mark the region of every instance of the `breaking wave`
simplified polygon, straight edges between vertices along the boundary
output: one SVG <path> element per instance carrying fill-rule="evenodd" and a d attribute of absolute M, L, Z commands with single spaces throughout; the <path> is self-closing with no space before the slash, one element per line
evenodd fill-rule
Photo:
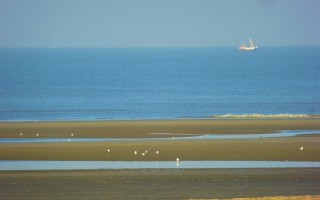
<path fill-rule="evenodd" d="M 319 117 L 319 115 L 315 115 L 301 114 L 258 114 L 254 113 L 252 114 L 231 114 L 215 115 L 209 116 L 212 118 L 310 118 Z"/>

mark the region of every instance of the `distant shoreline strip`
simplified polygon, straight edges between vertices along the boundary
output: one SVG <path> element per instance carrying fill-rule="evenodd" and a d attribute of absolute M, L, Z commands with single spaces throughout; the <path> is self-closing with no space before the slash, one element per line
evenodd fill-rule
<path fill-rule="evenodd" d="M 190 116 L 170 118 L 162 117 L 164 118 L 86 118 L 82 118 L 84 119 L 78 118 L 53 119 L 7 119 L 9 120 L 4 119 L 0 119 L 0 123 L 3 122 L 3 123 L 8 122 L 73 122 L 78 121 L 82 122 L 91 121 L 137 121 L 160 120 L 207 120 L 222 119 L 220 120 L 227 119 L 320 119 L 320 114 L 260 114 L 254 113 L 252 114 L 227 114 L 203 116 Z"/>
<path fill-rule="evenodd" d="M 232 114 L 214 115 L 208 117 L 213 118 L 219 118 L 232 119 L 236 118 L 237 120 L 238 118 L 245 119 L 250 119 L 254 118 L 254 119 L 273 118 L 286 118 L 284 119 L 291 118 L 312 118 L 320 118 L 320 114 L 260 114 L 255 113 L 251 114 Z"/>

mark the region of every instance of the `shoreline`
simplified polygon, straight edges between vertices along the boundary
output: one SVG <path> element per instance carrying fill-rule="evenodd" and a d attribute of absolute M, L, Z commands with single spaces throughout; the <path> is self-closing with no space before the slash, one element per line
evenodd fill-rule
<path fill-rule="evenodd" d="M 161 118 L 109 118 L 111 119 L 105 118 L 82 119 L 51 119 L 37 120 L 33 119 L 27 120 L 29 119 L 7 120 L 0 120 L 0 123 L 8 123 L 13 122 L 11 123 L 30 122 L 88 122 L 97 121 L 101 122 L 116 121 L 151 121 L 174 120 L 281 120 L 290 119 L 294 120 L 305 119 L 320 119 L 320 114 L 285 114 L 287 113 L 281 114 L 261 114 L 254 113 L 250 114 L 221 114 L 217 115 L 199 116 L 198 117 L 194 116 L 188 116 Z"/>

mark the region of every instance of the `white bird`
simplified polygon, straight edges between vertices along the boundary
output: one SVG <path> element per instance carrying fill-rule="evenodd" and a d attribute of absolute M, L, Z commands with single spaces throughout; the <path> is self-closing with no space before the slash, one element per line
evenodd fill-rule
<path fill-rule="evenodd" d="M 36 134 L 37 138 L 39 135 L 40 134 Z"/>
<path fill-rule="evenodd" d="M 112 151 L 109 149 L 107 149 L 107 152 L 110 153 Z"/>
<path fill-rule="evenodd" d="M 20 137 L 21 136 L 24 134 L 20 133 Z"/>
<path fill-rule="evenodd" d="M 138 152 L 136 151 L 134 151 L 134 153 L 136 156 Z"/>
<path fill-rule="evenodd" d="M 304 147 L 302 145 L 300 148 L 300 151 L 303 151 Z"/>
<path fill-rule="evenodd" d="M 140 154 L 143 156 L 145 156 L 145 153 Z"/>
<path fill-rule="evenodd" d="M 75 136 L 73 135 L 75 134 L 71 133 L 71 137 Z"/>
<path fill-rule="evenodd" d="M 176 158 L 176 161 L 179 162 L 181 160 L 178 158 Z"/>
<path fill-rule="evenodd" d="M 156 152 L 157 156 L 159 153 L 158 149 Z"/>
<path fill-rule="evenodd" d="M 148 150 L 145 150 L 145 154 L 149 153 L 148 152 Z"/>

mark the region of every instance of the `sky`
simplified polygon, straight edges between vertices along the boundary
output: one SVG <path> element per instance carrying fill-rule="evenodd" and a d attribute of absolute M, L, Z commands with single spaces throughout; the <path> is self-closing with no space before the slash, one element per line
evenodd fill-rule
<path fill-rule="evenodd" d="M 0 0 L 0 47 L 52 47 L 92 48 L 147 47 L 203 47 L 238 46 L 243 42 L 247 43 L 251 36 L 258 46 L 289 45 L 320 45 L 320 0 L 314 0 Z"/>

